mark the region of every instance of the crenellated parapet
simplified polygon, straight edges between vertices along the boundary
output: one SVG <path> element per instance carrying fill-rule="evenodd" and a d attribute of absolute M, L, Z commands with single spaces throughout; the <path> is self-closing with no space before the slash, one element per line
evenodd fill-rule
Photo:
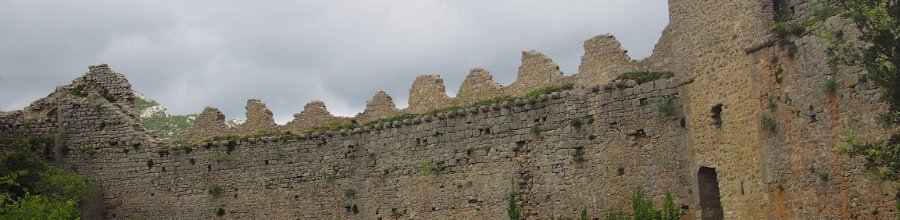
<path fill-rule="evenodd" d="M 420 114 L 427 112 L 434 109 L 438 109 L 450 106 L 452 102 L 451 98 L 447 96 L 443 79 L 438 75 L 425 74 L 417 77 L 409 91 L 409 106 L 406 110 L 407 113 Z"/>
<path fill-rule="evenodd" d="M 257 99 L 251 99 L 247 101 L 246 112 L 246 116 L 247 120 L 244 123 L 237 127 L 235 134 L 242 136 L 251 135 L 261 133 L 271 133 L 279 130 L 274 120 L 272 111 L 269 110 L 264 103 Z"/>
<path fill-rule="evenodd" d="M 584 48 L 585 52 L 581 59 L 581 64 L 579 67 L 579 74 L 575 75 L 576 84 L 581 86 L 596 85 L 609 82 L 623 72 L 637 70 L 639 66 L 627 55 L 627 51 L 623 49 L 619 41 L 614 36 L 607 34 L 596 36 L 584 42 Z"/>
<path fill-rule="evenodd" d="M 492 76 L 488 70 L 481 68 L 475 68 L 469 71 L 471 72 L 462 83 L 455 98 L 458 104 L 469 104 L 478 101 L 488 99 L 502 95 L 502 86 L 494 81 Z"/>
<path fill-rule="evenodd" d="M 329 112 L 323 102 L 319 100 L 315 100 L 305 105 L 304 110 L 300 113 L 294 114 L 294 119 L 281 128 L 282 130 L 297 134 L 301 134 L 315 128 L 330 125 L 341 124 L 350 122 L 352 119 L 345 117 L 336 117 Z"/>
<path fill-rule="evenodd" d="M 223 113 L 214 107 L 206 107 L 197 117 L 194 121 L 192 126 L 179 135 L 179 140 L 190 142 L 199 141 L 207 138 L 227 135 L 231 133 L 230 129 L 225 125 L 225 117 Z"/>
<path fill-rule="evenodd" d="M 396 108 L 392 98 L 384 91 L 378 91 L 371 100 L 367 101 L 366 107 L 364 111 L 356 116 L 356 121 L 361 124 L 364 124 L 368 122 L 398 114 L 400 110 Z"/>
<path fill-rule="evenodd" d="M 551 59 L 542 53 L 532 50 L 527 51 L 523 51 L 521 60 L 522 62 L 518 70 L 518 74 L 516 80 L 510 85 L 504 88 L 504 94 L 514 96 L 523 95 L 536 88 L 546 87 L 564 82 L 564 76 L 558 65 Z"/>

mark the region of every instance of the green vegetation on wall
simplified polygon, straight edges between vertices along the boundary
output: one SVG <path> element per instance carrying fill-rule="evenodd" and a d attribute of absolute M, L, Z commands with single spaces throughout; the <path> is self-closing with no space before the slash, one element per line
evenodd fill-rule
<path fill-rule="evenodd" d="M 39 158 L 31 149 L 30 141 L 17 138 L 0 139 L 0 145 L 12 150 L 0 154 L 0 196 L 0 219 L 79 219 L 81 215 L 81 208 L 84 203 L 99 199 L 100 191 L 91 179 L 77 175 L 73 172 L 63 170 L 48 164 Z"/>
<path fill-rule="evenodd" d="M 674 77 L 674 73 L 670 72 L 661 72 L 639 71 L 632 72 L 626 72 L 619 75 L 613 80 L 634 80 L 638 82 L 638 84 L 649 82 L 657 80 L 661 78 L 669 78 Z"/>

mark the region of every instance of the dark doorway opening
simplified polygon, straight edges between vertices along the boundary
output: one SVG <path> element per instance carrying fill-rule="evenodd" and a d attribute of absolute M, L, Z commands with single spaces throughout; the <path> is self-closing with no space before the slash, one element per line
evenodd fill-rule
<path fill-rule="evenodd" d="M 723 210 L 721 204 L 716 168 L 701 167 L 698 172 L 698 184 L 701 213 L 701 219 L 706 220 L 723 220 Z"/>

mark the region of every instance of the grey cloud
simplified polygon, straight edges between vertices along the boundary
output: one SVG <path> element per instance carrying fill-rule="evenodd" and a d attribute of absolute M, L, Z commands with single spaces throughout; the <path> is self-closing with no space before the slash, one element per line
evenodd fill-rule
<path fill-rule="evenodd" d="M 378 90 L 386 90 L 400 106 L 406 106 L 409 87 L 416 76 L 425 73 L 439 73 L 444 78 L 448 92 L 453 95 L 471 67 L 483 67 L 491 71 L 497 81 L 506 84 L 514 81 L 522 50 L 534 49 L 545 53 L 556 61 L 567 75 L 576 73 L 583 51 L 581 42 L 595 35 L 609 33 L 615 34 L 634 59 L 648 56 L 667 21 L 667 2 L 662 0 L 558 1 L 435 1 L 302 1 L 287 3 L 280 1 L 200 1 L 178 2 L 132 1 L 105 1 L 53 2 L 12 0 L 0 2 L 0 63 L 0 107 L 4 110 L 20 109 L 84 72 L 89 64 L 106 63 L 129 78 L 136 90 L 159 101 L 175 114 L 197 113 L 206 105 L 218 107 L 230 118 L 243 118 L 245 101 L 250 98 L 260 98 L 274 111 L 278 123 L 285 123 L 310 100 L 322 99 L 333 113 L 346 116 L 362 111 L 366 101 Z"/>

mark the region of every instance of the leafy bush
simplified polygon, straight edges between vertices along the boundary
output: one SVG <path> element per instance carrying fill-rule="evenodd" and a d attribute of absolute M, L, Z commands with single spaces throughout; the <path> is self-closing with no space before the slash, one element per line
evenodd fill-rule
<path fill-rule="evenodd" d="M 829 79 L 828 79 L 824 82 L 823 83 L 821 88 L 823 92 L 830 94 L 834 94 L 835 93 L 838 86 L 836 79 L 831 78 Z"/>
<path fill-rule="evenodd" d="M 508 201 L 507 213 L 510 220 L 519 220 L 521 217 L 521 208 L 516 202 L 515 180 L 511 180 L 511 185 L 510 189 L 508 193 L 509 196 Z"/>
<path fill-rule="evenodd" d="M 540 126 L 536 124 L 530 128 L 530 133 L 536 138 L 540 138 L 541 136 Z"/>
<path fill-rule="evenodd" d="M 57 168 L 43 161 L 33 152 L 29 148 L 38 143 L 19 138 L 6 139 L 0 137 L 0 144 L 7 148 L 5 152 L 0 153 L 0 176 L 0 199 L 0 219 L 77 219 L 80 215 L 80 211 L 83 204 L 100 198 L 100 191 L 90 178 L 80 176 L 75 173 Z"/>
<path fill-rule="evenodd" d="M 674 77 L 674 73 L 670 72 L 661 72 L 639 71 L 632 72 L 626 72 L 619 75 L 613 80 L 633 80 L 640 84 L 657 80 L 661 78 L 669 78 Z"/>
<path fill-rule="evenodd" d="M 80 97 L 86 97 L 87 95 L 87 85 L 85 84 L 79 84 L 67 90 L 67 94 Z"/>
<path fill-rule="evenodd" d="M 762 127 L 763 130 L 767 132 L 772 133 L 776 130 L 777 126 L 772 118 L 767 115 L 762 115 L 761 123 Z"/>
<path fill-rule="evenodd" d="M 78 151 L 83 154 L 94 154 L 98 151 L 97 150 L 95 147 L 87 146 L 80 146 L 82 147 L 78 147 Z"/>
<path fill-rule="evenodd" d="M 667 192 L 665 198 L 663 208 L 662 210 L 654 210 L 652 198 L 645 195 L 642 188 L 637 188 L 633 193 L 631 199 L 632 208 L 630 213 L 621 210 L 609 213 L 606 215 L 605 219 L 610 220 L 623 220 L 627 219 L 648 220 L 676 220 L 681 219 L 683 213 L 679 210 L 675 208 L 674 202 L 671 193 Z"/>
<path fill-rule="evenodd" d="M 422 173 L 425 175 L 437 175 L 444 169 L 443 164 L 444 166 L 444 161 L 438 161 L 440 162 L 422 164 L 421 169 Z"/>
<path fill-rule="evenodd" d="M 390 212 L 390 216 L 393 218 L 398 218 L 402 216 L 403 214 L 404 213 L 395 208 L 392 208 Z"/>
<path fill-rule="evenodd" d="M 575 118 L 570 121 L 570 125 L 576 129 L 580 129 L 583 125 L 584 122 L 583 122 L 581 118 Z"/>
<path fill-rule="evenodd" d="M 657 112 L 665 116 L 671 116 L 673 115 L 673 111 L 674 99 L 672 98 L 667 98 L 666 100 L 658 103 L 656 103 L 656 108 Z"/>
<path fill-rule="evenodd" d="M 209 194 L 214 197 L 220 197 L 221 195 L 224 191 L 224 189 L 217 184 L 213 184 L 209 186 L 208 191 Z"/>
<path fill-rule="evenodd" d="M 216 215 L 220 217 L 225 215 L 226 213 L 223 207 L 218 207 L 216 211 Z"/>
<path fill-rule="evenodd" d="M 226 145 L 226 154 L 230 154 L 235 150 L 236 146 L 236 141 L 232 140 L 229 140 Z"/>
<path fill-rule="evenodd" d="M 356 195 L 356 193 L 355 189 L 351 188 L 348 188 L 344 190 L 344 196 L 348 197 L 352 197 Z"/>

